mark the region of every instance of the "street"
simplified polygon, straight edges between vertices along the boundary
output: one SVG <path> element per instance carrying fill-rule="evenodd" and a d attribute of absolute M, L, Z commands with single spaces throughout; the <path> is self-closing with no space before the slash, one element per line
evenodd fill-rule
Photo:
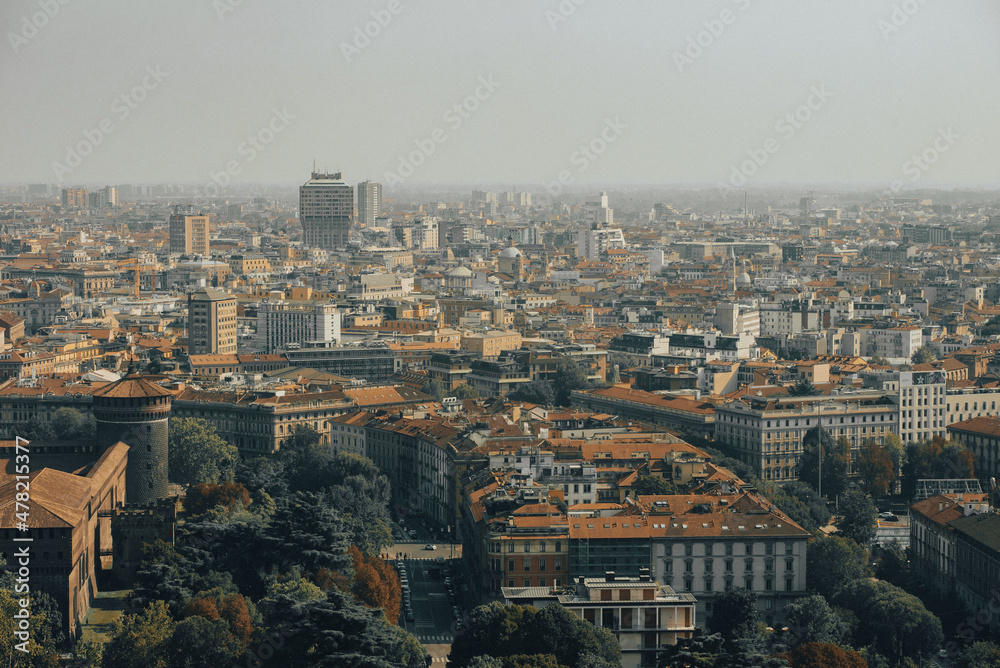
<path fill-rule="evenodd" d="M 427 559 L 406 559 L 404 563 L 409 582 L 413 615 L 413 621 L 407 621 L 404 614 L 401 620 L 406 630 L 415 635 L 423 645 L 450 645 L 454 632 L 454 622 L 453 609 L 445 584 L 445 579 L 448 575 L 448 563 L 437 563 L 435 553 L 444 551 L 440 548 L 434 551 L 426 551 Z M 440 575 L 432 575 L 436 570 Z"/>

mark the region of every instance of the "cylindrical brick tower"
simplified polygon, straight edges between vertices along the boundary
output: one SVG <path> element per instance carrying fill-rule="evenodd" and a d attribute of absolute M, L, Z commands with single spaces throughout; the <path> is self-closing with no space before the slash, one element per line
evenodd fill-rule
<path fill-rule="evenodd" d="M 126 504 L 146 504 L 166 495 L 168 482 L 168 421 L 171 408 L 171 392 L 138 376 L 130 374 L 125 377 L 93 392 L 93 410 L 96 420 L 96 438 L 102 453 L 120 440 L 129 446 L 126 474 Z"/>

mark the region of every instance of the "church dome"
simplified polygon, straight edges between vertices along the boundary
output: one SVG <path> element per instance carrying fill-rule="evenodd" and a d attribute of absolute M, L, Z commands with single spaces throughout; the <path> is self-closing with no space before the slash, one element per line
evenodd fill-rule
<path fill-rule="evenodd" d="M 751 284 L 751 278 L 747 272 L 742 272 L 737 276 L 736 281 L 738 285 L 747 285 L 747 286 Z"/>
<path fill-rule="evenodd" d="M 517 247 L 510 246 L 501 251 L 499 255 L 500 258 L 512 258 L 521 257 L 522 255 L 521 251 L 516 248 Z"/>
<path fill-rule="evenodd" d="M 460 278 L 470 278 L 474 275 L 467 267 L 463 266 L 459 266 L 447 272 L 446 275 L 447 277 Z"/>

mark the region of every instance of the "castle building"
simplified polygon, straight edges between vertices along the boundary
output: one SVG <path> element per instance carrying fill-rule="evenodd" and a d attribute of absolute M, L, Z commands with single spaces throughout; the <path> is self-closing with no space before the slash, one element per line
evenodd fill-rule
<path fill-rule="evenodd" d="M 166 496 L 168 480 L 168 421 L 171 409 L 172 393 L 142 377 L 131 374 L 93 392 L 93 410 L 96 421 L 97 442 L 102 452 L 120 441 L 130 446 L 126 476 L 126 503 L 130 505 L 149 503 Z"/>

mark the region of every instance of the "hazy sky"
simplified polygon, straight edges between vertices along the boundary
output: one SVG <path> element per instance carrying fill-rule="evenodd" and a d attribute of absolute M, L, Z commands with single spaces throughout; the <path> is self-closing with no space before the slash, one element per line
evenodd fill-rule
<path fill-rule="evenodd" d="M 905 188 L 955 184 L 1000 185 L 1000 4 L 994 0 L 708 0 L 643 2 L 583 0 L 379 0 L 374 2 L 229 0 L 5 0 L 0 4 L 2 105 L 0 181 L 75 184 L 226 181 L 300 183 L 307 179 L 314 160 L 351 181 L 405 179 L 407 184 L 442 182 L 536 184 L 555 181 L 666 184 L 747 180 L 748 187 L 778 182 L 894 184 Z"/>

